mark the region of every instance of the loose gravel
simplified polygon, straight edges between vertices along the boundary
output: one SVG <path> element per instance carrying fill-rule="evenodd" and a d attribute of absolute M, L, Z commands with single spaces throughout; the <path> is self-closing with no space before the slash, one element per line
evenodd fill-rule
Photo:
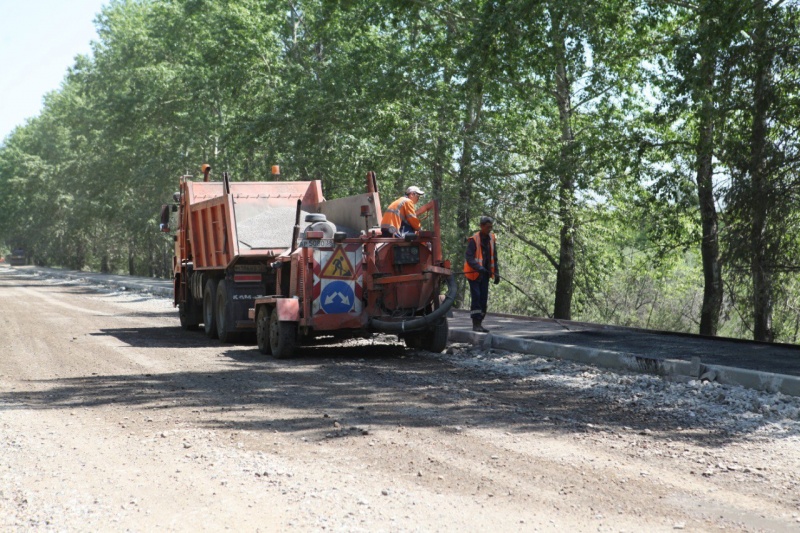
<path fill-rule="evenodd" d="M 800 531 L 800 399 L 701 380 L 672 380 L 653 375 L 612 371 L 560 360 L 454 343 L 442 354 L 405 350 L 391 335 L 303 349 L 295 359 L 278 361 L 259 355 L 254 345 L 220 345 L 197 333 L 180 331 L 171 300 L 74 281 L 36 278 L 0 269 L 0 303 L 15 311 L 0 316 L 0 334 L 12 343 L 0 359 L 0 529 L 14 531 L 217 531 L 227 529 L 249 531 Z"/>

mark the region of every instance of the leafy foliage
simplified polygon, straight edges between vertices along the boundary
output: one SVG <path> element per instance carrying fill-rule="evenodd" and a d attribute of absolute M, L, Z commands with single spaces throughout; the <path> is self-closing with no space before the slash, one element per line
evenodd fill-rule
<path fill-rule="evenodd" d="M 114 0 L 97 17 L 98 37 L 91 57 L 77 57 L 59 89 L 48 96 L 42 114 L 16 129 L 0 146 L 0 240 L 6 248 L 25 247 L 37 263 L 169 277 L 172 241 L 156 231 L 158 206 L 170 198 L 179 175 L 196 172 L 203 161 L 239 180 L 267 180 L 271 164 L 281 164 L 284 179 L 321 179 L 328 198 L 362 191 L 366 170 L 377 170 L 384 201 L 391 201 L 412 183 L 442 202 L 446 253 L 457 268 L 463 263 L 464 238 L 475 231 L 480 214 L 497 217 L 503 284 L 492 288 L 492 310 L 677 330 L 758 336 L 765 311 L 772 323 L 766 334 L 794 341 L 798 333 L 795 271 L 800 257 L 797 234 L 799 78 L 798 6 L 790 2 L 703 0 L 693 3 L 664 0 L 535 1 L 531 0 L 295 0 L 267 3 L 255 0 Z"/>

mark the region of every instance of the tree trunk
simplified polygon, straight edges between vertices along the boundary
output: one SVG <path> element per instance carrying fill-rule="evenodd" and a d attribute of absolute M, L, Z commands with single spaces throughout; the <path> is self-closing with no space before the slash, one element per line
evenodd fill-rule
<path fill-rule="evenodd" d="M 474 136 L 479 121 L 483 103 L 483 88 L 481 82 L 473 83 L 468 83 L 468 87 L 472 88 L 467 93 L 467 100 L 463 126 L 463 137 L 461 155 L 459 161 L 458 183 L 459 185 L 457 215 L 456 223 L 460 235 L 464 238 L 470 236 L 470 227 L 472 215 L 471 207 L 473 188 L 473 177 L 472 166 L 474 150 Z M 462 240 L 459 248 L 460 256 L 464 258 L 466 249 L 465 240 Z M 465 277 L 461 277 L 462 286 L 459 294 L 467 294 Z M 463 298 L 458 298 L 457 302 L 460 306 Z"/>
<path fill-rule="evenodd" d="M 449 158 L 448 148 L 450 145 L 446 130 L 446 122 L 445 118 L 448 112 L 443 100 L 438 109 L 436 137 L 434 143 L 435 148 L 432 172 L 433 177 L 432 182 L 432 195 L 433 199 L 441 200 L 443 190 L 445 169 L 448 164 Z M 448 88 L 451 82 L 451 76 L 447 67 L 444 68 L 443 85 Z"/>
<path fill-rule="evenodd" d="M 443 132 L 439 132 L 435 141 L 435 149 L 432 173 L 432 189 L 431 194 L 433 199 L 441 200 L 444 180 L 444 171 L 445 155 L 447 144 Z"/>
<path fill-rule="evenodd" d="M 698 120 L 698 139 L 696 147 L 696 178 L 702 226 L 701 254 L 704 274 L 704 291 L 699 334 L 713 336 L 717 334 L 723 297 L 719 244 L 718 221 L 713 190 L 713 163 L 715 120 L 713 93 L 715 84 L 716 52 L 711 46 L 706 46 L 703 51 L 700 66 L 701 85 L 698 90 L 701 104 Z M 706 26 L 700 30 L 706 39 L 710 39 L 709 30 Z"/>
<path fill-rule="evenodd" d="M 134 276 L 136 274 L 135 269 L 135 242 L 130 242 L 128 250 L 128 272 L 130 276 Z"/>
<path fill-rule="evenodd" d="M 751 271 L 753 287 L 754 323 L 754 340 L 771 342 L 774 338 L 772 319 L 773 302 L 772 293 L 772 271 L 769 263 L 767 227 L 767 217 L 769 209 L 768 188 L 769 179 L 766 162 L 766 149 L 768 130 L 767 117 L 773 94 L 770 77 L 774 55 L 774 50 L 767 41 L 768 23 L 763 0 L 758 0 L 755 5 L 757 26 L 753 36 L 756 67 L 753 97 L 753 119 L 751 132 L 749 170 L 751 185 L 752 224 L 750 234 L 751 254 Z"/>
<path fill-rule="evenodd" d="M 474 136 L 480 117 L 483 100 L 483 89 L 481 83 L 472 83 L 472 90 L 468 92 L 463 128 L 464 132 L 461 157 L 459 163 L 459 172 L 458 181 L 460 185 L 459 194 L 459 213 L 457 223 L 459 229 L 466 237 L 470 230 L 471 216 L 471 205 L 473 185 L 472 165 L 474 150 Z"/>
<path fill-rule="evenodd" d="M 574 137 L 571 125 L 572 110 L 571 105 L 571 83 L 568 77 L 566 62 L 566 40 L 561 28 L 562 16 L 551 8 L 552 44 L 556 66 L 555 81 L 556 86 L 555 95 L 558 107 L 561 133 L 561 161 L 558 193 L 560 230 L 560 247 L 556 283 L 554 311 L 553 316 L 557 319 L 571 319 L 571 306 L 574 289 L 575 265 L 575 218 L 574 214 L 575 184 L 572 169 L 570 165 L 572 145 Z"/>

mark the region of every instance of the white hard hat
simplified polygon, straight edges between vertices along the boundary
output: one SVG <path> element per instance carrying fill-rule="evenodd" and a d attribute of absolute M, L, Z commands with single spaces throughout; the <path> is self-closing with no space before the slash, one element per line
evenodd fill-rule
<path fill-rule="evenodd" d="M 410 194 L 411 193 L 416 193 L 422 196 L 424 195 L 424 191 L 422 191 L 419 187 L 415 186 L 411 186 L 406 189 L 406 195 Z"/>

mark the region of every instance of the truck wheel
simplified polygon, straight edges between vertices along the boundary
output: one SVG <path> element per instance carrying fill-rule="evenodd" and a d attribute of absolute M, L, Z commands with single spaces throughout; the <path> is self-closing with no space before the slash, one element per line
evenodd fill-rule
<path fill-rule="evenodd" d="M 288 358 L 292 356 L 295 350 L 297 334 L 297 325 L 295 322 L 279 321 L 277 306 L 271 313 L 269 328 L 270 347 L 272 354 L 275 358 L 282 359 Z"/>
<path fill-rule="evenodd" d="M 203 297 L 203 307 L 204 331 L 209 338 L 217 338 L 217 328 L 215 308 L 216 290 L 216 280 L 212 279 L 208 279 L 206 282 Z"/>
<path fill-rule="evenodd" d="M 257 342 L 260 353 L 265 355 L 269 355 L 272 353 L 270 335 L 270 322 L 271 318 L 270 309 L 267 305 L 261 305 L 258 309 L 256 321 L 256 330 Z"/>
<path fill-rule="evenodd" d="M 201 322 L 198 310 L 191 302 L 182 302 L 178 304 L 180 323 L 183 330 L 190 331 L 197 330 L 200 323 Z"/>
<path fill-rule="evenodd" d="M 219 281 L 216 292 L 215 306 L 218 335 L 219 340 L 223 342 L 235 342 L 238 337 L 237 332 L 229 332 L 228 307 L 228 285 L 225 279 Z"/>

